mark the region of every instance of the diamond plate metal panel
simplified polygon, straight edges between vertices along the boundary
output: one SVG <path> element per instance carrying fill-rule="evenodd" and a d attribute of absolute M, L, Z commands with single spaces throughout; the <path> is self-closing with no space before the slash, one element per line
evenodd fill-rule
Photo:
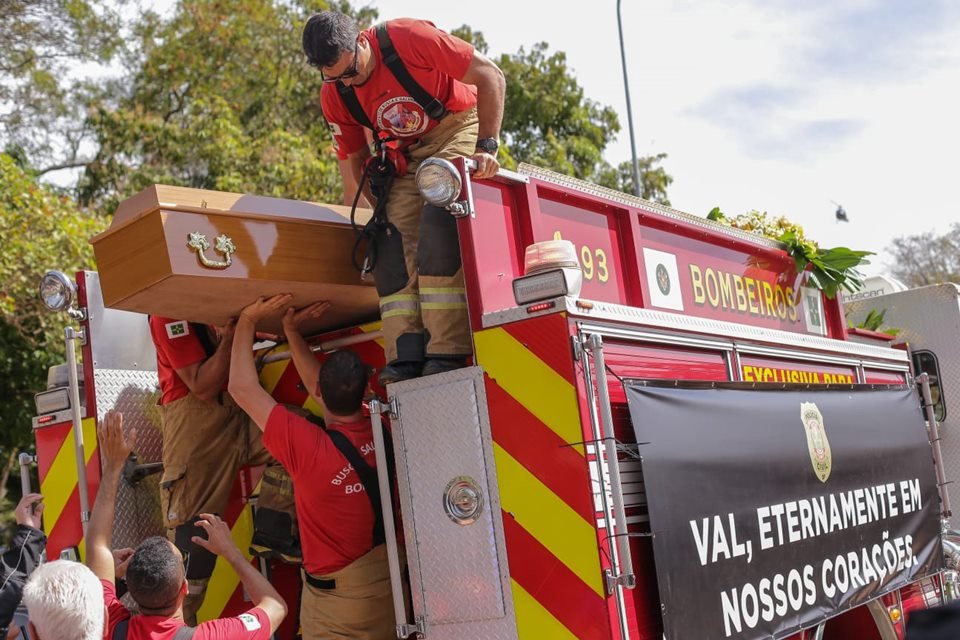
<path fill-rule="evenodd" d="M 400 417 L 394 420 L 398 473 L 415 614 L 425 620 L 428 638 L 457 638 L 493 639 L 517 637 L 509 579 L 482 370 L 476 367 L 391 385 L 387 392 L 396 399 Z M 483 490 L 484 508 L 474 524 L 457 525 L 444 510 L 443 496 L 449 482 L 463 475 L 473 479 Z"/>
<path fill-rule="evenodd" d="M 125 430 L 137 428 L 137 439 L 135 450 L 141 463 L 161 461 L 162 445 L 159 416 L 156 406 L 158 395 L 157 374 L 151 371 L 104 369 L 94 369 L 94 381 L 98 420 L 109 410 L 117 410 L 123 413 Z M 144 479 L 134 486 L 121 482 L 118 493 L 112 545 L 116 548 L 134 547 L 147 537 L 154 535 L 163 535 L 164 531 L 159 495 L 159 473 Z"/>
<path fill-rule="evenodd" d="M 939 284 L 852 302 L 845 305 L 850 321 L 859 322 L 873 309 L 886 311 L 884 319 L 886 326 L 902 329 L 897 336 L 897 342 L 907 341 L 913 350 L 930 350 L 938 357 L 946 416 L 940 428 L 942 457 L 948 492 L 955 514 L 951 518 L 951 527 L 960 528 L 960 514 L 957 507 L 960 502 L 960 437 L 960 288 L 953 284 Z"/>

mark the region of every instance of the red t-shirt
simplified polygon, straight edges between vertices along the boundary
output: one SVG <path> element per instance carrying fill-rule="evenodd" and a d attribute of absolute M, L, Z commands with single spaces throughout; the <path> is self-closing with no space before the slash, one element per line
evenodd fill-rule
<path fill-rule="evenodd" d="M 172 640 L 178 629 L 187 625 L 183 621 L 163 616 L 131 615 L 116 595 L 114 584 L 108 580 L 101 580 L 105 605 L 108 612 L 109 622 L 105 630 L 104 640 L 112 640 L 115 627 L 124 620 L 130 619 L 126 639 L 131 640 Z M 193 640 L 268 640 L 270 636 L 270 620 L 261 608 L 253 608 L 235 617 L 222 618 L 202 623 L 197 626 L 193 636 Z"/>
<path fill-rule="evenodd" d="M 318 576 L 327 575 L 346 566 L 373 548 L 374 510 L 357 473 L 333 443 L 323 428 L 292 412 L 278 404 L 271 412 L 263 436 L 264 445 L 289 472 L 294 484 L 294 494 L 306 572 Z M 362 422 L 330 425 L 344 434 L 371 467 L 376 468 L 375 451 L 370 420 Z"/>
<path fill-rule="evenodd" d="M 207 360 L 208 355 L 189 322 L 154 316 L 150 316 L 149 320 L 151 333 L 156 350 L 158 379 L 161 391 L 160 404 L 168 404 L 189 394 L 189 388 L 174 370 Z"/>
<path fill-rule="evenodd" d="M 473 57 L 473 46 L 438 29 L 428 21 L 403 18 L 386 22 L 388 33 L 399 57 L 413 78 L 432 96 L 437 98 L 452 112 L 462 111 L 476 105 L 476 87 L 460 83 Z M 437 124 L 403 88 L 383 62 L 374 27 L 360 34 L 366 40 L 376 61 L 372 74 L 363 85 L 353 85 L 358 100 L 370 120 L 377 128 L 394 137 L 414 141 Z M 334 83 L 326 83 L 321 90 L 321 104 L 323 112 L 333 132 L 334 144 L 342 160 L 367 144 L 363 126 L 354 119 L 340 97 Z"/>

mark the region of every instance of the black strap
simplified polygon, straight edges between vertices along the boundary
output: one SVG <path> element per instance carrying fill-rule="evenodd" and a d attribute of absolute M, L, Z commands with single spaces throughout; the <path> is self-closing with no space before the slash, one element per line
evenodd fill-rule
<path fill-rule="evenodd" d="M 385 64 L 403 88 L 421 107 L 430 118 L 438 121 L 444 118 L 448 112 L 444 104 L 437 98 L 424 89 L 412 76 L 397 52 L 388 33 L 386 22 L 376 25 L 375 30 L 379 47 Z M 374 131 L 378 131 L 361 106 L 352 86 L 347 86 L 338 81 L 336 85 L 344 104 L 355 120 L 360 124 Z"/>
<path fill-rule="evenodd" d="M 128 634 L 130 618 L 128 618 L 117 624 L 112 635 L 112 640 L 126 640 Z M 179 628 L 174 635 L 173 640 L 190 640 L 194 635 L 196 629 L 193 627 L 185 626 Z"/>
<path fill-rule="evenodd" d="M 376 547 L 385 542 L 382 503 L 376 471 L 370 467 L 345 435 L 341 432 L 328 427 L 327 432 L 333 443 L 353 467 L 362 483 L 374 510 L 375 520 L 373 532 L 373 542 Z M 383 431 L 385 452 L 388 463 L 388 477 L 392 478 L 394 474 L 393 452 L 392 439 L 383 424 L 379 425 Z"/>
<path fill-rule="evenodd" d="M 424 89 L 411 75 L 397 53 L 389 36 L 386 23 L 380 23 L 375 28 L 378 42 L 384 62 L 405 90 L 424 110 L 433 120 L 440 120 L 447 115 L 447 111 L 443 103 Z"/>
<path fill-rule="evenodd" d="M 325 579 L 312 576 L 304 570 L 303 573 L 306 582 L 315 588 L 323 590 L 332 590 L 336 589 L 336 579 Z"/>
<path fill-rule="evenodd" d="M 356 121 L 361 125 L 366 127 L 371 130 L 376 131 L 375 127 L 366 114 L 361 105 L 352 86 L 347 86 L 337 80 L 336 85 L 337 89 L 346 107 Z"/>

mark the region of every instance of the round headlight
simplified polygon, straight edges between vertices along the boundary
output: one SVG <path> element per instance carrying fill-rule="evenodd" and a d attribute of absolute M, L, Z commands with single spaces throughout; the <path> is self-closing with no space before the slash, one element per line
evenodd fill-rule
<path fill-rule="evenodd" d="M 438 207 L 446 207 L 455 201 L 460 194 L 462 185 L 460 175 L 455 166 L 450 161 L 440 158 L 432 157 L 423 161 L 418 168 L 415 176 L 417 187 L 424 199 L 431 204 Z"/>
<path fill-rule="evenodd" d="M 76 290 L 73 281 L 62 272 L 50 270 L 44 274 L 39 287 L 39 294 L 42 301 L 47 308 L 53 311 L 64 311 L 71 307 L 75 299 Z"/>

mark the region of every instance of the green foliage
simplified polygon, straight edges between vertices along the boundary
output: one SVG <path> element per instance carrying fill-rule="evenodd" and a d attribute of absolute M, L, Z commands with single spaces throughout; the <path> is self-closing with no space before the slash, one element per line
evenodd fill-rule
<path fill-rule="evenodd" d="M 892 336 L 898 335 L 901 331 L 899 328 L 885 327 L 884 324 L 886 309 L 881 310 L 871 309 L 863 320 L 858 324 L 854 325 L 850 322 L 850 326 L 871 331 L 880 332 Z"/>
<path fill-rule="evenodd" d="M 641 184 L 640 197 L 655 202 L 668 206 L 671 204 L 667 195 L 667 189 L 673 181 L 672 177 L 668 175 L 663 167 L 657 165 L 667 158 L 667 153 L 661 153 L 656 155 L 637 158 Z M 599 185 L 629 193 L 635 193 L 633 186 L 634 181 L 632 161 L 625 161 L 615 168 L 605 164 L 600 167 L 593 179 Z"/>
<path fill-rule="evenodd" d="M 70 274 L 80 269 L 93 267 L 93 258 L 88 239 L 104 227 L 104 220 L 78 210 L 69 198 L 41 186 L 8 155 L 0 154 L 0 235 L 3 239 L 3 250 L 0 254 L 0 413 L 6 427 L 0 431 L 0 452 L 26 446 L 30 443 L 30 419 L 33 413 L 32 394 L 45 386 L 46 370 L 50 365 L 64 360 L 63 330 L 67 322 L 65 315 L 49 313 L 38 299 L 37 287 L 44 272 L 52 267 Z"/>
<path fill-rule="evenodd" d="M 155 183 L 162 183 L 300 199 L 339 201 L 340 180 L 328 130 L 319 107 L 320 76 L 305 64 L 298 36 L 307 15 L 317 8 L 265 0 L 246 0 L 241 3 L 223 0 L 181 0 L 170 21 L 147 20 L 137 30 L 143 57 L 130 80 L 130 92 L 115 105 L 104 101 L 93 105 L 91 121 L 100 148 L 80 183 L 80 201 L 112 209 L 118 200 Z M 376 13 L 366 9 L 357 14 L 361 22 L 369 23 Z"/>
<path fill-rule="evenodd" d="M 521 162 L 537 165 L 593 182 L 601 186 L 634 194 L 632 162 L 626 160 L 615 167 L 603 160 L 602 153 L 621 129 L 615 110 L 587 98 L 567 63 L 564 52 L 550 52 L 548 43 L 539 42 L 528 51 L 522 47 L 516 54 L 503 54 L 493 59 L 503 71 L 506 82 L 506 106 L 501 131 L 503 143 L 500 154 L 501 165 L 511 169 Z M 659 164 L 668 156 L 663 153 L 637 159 L 641 179 L 641 197 L 668 205 L 667 189 L 673 180 Z M 470 43 L 483 54 L 487 54 L 489 47 L 483 34 L 465 25 L 451 31 L 455 35 Z"/>
<path fill-rule="evenodd" d="M 0 52 L 0 149 L 18 149 L 38 166 L 71 165 L 75 162 L 79 147 L 86 134 L 83 122 L 85 115 L 84 104 L 91 93 L 96 91 L 97 84 L 79 80 L 66 70 L 78 64 L 103 65 L 110 63 L 121 47 L 123 0 L 106 3 L 83 0 L 3 0 L 0 4 L 0 32 L 4 35 Z"/>
<path fill-rule="evenodd" d="M 863 288 L 863 275 L 857 270 L 857 266 L 870 263 L 865 259 L 873 252 L 852 250 L 845 247 L 821 249 L 817 243 L 805 237 L 803 229 L 783 216 L 769 217 L 767 213 L 754 210 L 729 219 L 717 206 L 706 215 L 708 219 L 725 225 L 760 234 L 780 242 L 794 261 L 798 273 L 809 271 L 806 284 L 822 290 L 830 299 L 834 298 L 840 288 L 853 292 Z"/>
<path fill-rule="evenodd" d="M 550 52 L 546 42 L 536 43 L 529 51 L 522 48 L 515 54 L 504 54 L 495 60 L 508 79 L 506 91 L 506 108 L 502 129 L 502 135 L 513 157 L 519 160 L 542 166 L 580 178 L 590 179 L 603 164 L 602 151 L 621 129 L 617 115 L 611 107 L 603 106 L 588 98 L 568 67 L 565 52 Z"/>
<path fill-rule="evenodd" d="M 960 283 L 960 223 L 954 222 L 946 233 L 940 235 L 928 232 L 896 238 L 889 247 L 888 251 L 892 257 L 892 274 L 910 288 L 946 282 Z"/>

